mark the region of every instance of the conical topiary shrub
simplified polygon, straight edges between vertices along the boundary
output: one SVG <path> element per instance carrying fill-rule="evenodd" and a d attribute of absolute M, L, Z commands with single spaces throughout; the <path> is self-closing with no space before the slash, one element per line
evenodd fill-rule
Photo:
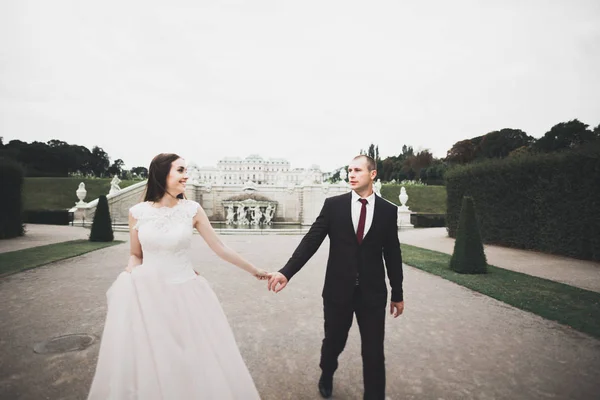
<path fill-rule="evenodd" d="M 105 195 L 101 195 L 99 198 L 94 217 L 89 240 L 97 242 L 109 242 L 114 240 L 113 230 L 112 229 L 110 213 L 107 199 Z"/>
<path fill-rule="evenodd" d="M 463 199 L 459 222 L 453 254 L 450 261 L 450 268 L 458 273 L 473 274 L 483 274 L 487 272 L 487 263 L 476 218 L 475 209 L 472 197 L 465 196 Z"/>

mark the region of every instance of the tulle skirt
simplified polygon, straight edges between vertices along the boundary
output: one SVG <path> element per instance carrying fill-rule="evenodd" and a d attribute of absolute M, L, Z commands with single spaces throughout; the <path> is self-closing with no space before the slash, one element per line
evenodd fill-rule
<path fill-rule="evenodd" d="M 197 275 L 183 282 L 172 283 L 165 279 L 157 269 L 143 265 L 134 269 L 133 273 L 122 272 L 107 292 L 108 310 L 99 353 L 99 359 L 88 399 L 141 399 L 145 400 L 160 399 L 168 400 L 191 399 L 259 399 L 258 392 L 242 358 L 227 319 L 215 294 L 205 279 Z"/>

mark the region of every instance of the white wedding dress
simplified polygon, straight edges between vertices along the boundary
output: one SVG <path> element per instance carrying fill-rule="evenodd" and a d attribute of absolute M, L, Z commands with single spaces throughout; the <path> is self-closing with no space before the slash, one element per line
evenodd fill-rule
<path fill-rule="evenodd" d="M 136 227 L 143 250 L 143 264 L 135 268 L 132 273 L 122 272 L 107 292 L 108 310 L 95 374 L 88 399 L 137 399 L 148 400 L 157 399 L 172 400 L 195 399 L 259 399 L 258 393 L 239 351 L 230 327 L 218 300 L 205 278 L 196 275 L 192 267 L 190 249 L 193 231 L 192 220 L 200 207 L 198 203 L 181 199 L 176 206 L 157 208 L 145 202 L 133 206 L 129 211 L 137 221 Z"/>

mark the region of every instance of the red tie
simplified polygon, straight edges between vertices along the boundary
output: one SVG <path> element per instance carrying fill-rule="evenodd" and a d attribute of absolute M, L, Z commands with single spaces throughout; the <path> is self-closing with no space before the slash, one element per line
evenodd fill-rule
<path fill-rule="evenodd" d="M 357 240 L 359 245 L 362 243 L 363 239 L 365 226 L 366 216 L 366 204 L 369 202 L 365 199 L 359 199 L 359 200 L 362 204 L 359 220 L 356 234 L 357 236 Z"/>

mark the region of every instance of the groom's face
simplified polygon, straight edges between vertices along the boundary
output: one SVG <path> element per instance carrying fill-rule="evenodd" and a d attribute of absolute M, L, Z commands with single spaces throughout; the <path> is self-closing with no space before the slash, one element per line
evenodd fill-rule
<path fill-rule="evenodd" d="M 348 168 L 348 175 L 350 186 L 354 191 L 360 192 L 371 188 L 374 179 L 376 175 L 376 171 L 369 171 L 367 162 L 365 158 L 360 157 L 356 159 L 351 161 Z"/>

